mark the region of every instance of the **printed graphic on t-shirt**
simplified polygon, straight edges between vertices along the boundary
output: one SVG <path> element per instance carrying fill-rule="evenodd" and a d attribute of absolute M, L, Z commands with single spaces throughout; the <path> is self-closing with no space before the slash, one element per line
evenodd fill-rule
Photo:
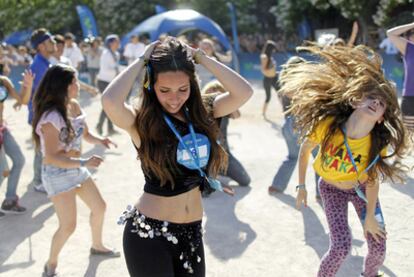
<path fill-rule="evenodd" d="M 69 129 L 66 127 L 62 127 L 59 134 L 59 138 L 60 142 L 66 143 L 69 136 Z"/>
<path fill-rule="evenodd" d="M 345 145 L 336 146 L 331 142 L 327 147 L 325 152 L 326 158 L 323 164 L 322 168 L 326 171 L 335 171 L 341 173 L 345 173 L 347 174 L 356 172 L 352 164 L 351 159 L 346 149 Z M 358 153 L 352 153 L 355 162 L 357 166 L 361 163 L 362 155 Z"/>

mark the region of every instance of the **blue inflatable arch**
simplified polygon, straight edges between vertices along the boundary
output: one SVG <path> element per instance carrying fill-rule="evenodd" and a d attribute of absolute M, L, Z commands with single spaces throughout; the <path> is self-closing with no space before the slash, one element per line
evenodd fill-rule
<path fill-rule="evenodd" d="M 179 9 L 161 13 L 153 16 L 147 19 L 138 25 L 131 31 L 123 37 L 121 42 L 123 47 L 127 44 L 132 35 L 138 35 L 146 33 L 149 34 L 151 41 L 157 40 L 160 35 L 164 33 L 176 34 L 185 29 L 197 29 L 217 38 L 218 40 L 226 50 L 231 50 L 231 44 L 223 31 L 219 25 L 209 18 L 191 9 Z"/>

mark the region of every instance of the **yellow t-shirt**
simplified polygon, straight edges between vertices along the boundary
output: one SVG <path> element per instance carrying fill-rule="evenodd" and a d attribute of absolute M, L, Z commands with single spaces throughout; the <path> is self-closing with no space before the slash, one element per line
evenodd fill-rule
<path fill-rule="evenodd" d="M 344 137 L 341 131 L 338 129 L 328 144 L 326 150 L 326 160 L 322 161 L 322 153 L 321 146 L 313 164 L 314 169 L 323 179 L 333 181 L 355 181 L 358 179 L 358 175 L 353 166 L 344 143 Z M 359 139 L 352 139 L 348 137 L 347 140 L 356 164 L 360 175 L 358 180 L 366 180 L 368 176 L 364 171 L 369 164 L 368 158 L 371 145 L 371 134 Z M 314 131 L 308 138 L 312 141 L 321 144 L 334 118 L 330 117 L 320 122 Z M 381 151 L 380 156 L 386 156 L 387 152 L 386 147 Z"/>

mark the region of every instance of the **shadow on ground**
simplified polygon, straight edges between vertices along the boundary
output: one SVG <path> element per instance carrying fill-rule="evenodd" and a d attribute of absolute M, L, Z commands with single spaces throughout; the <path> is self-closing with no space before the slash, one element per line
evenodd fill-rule
<path fill-rule="evenodd" d="M 43 228 L 44 224 L 54 213 L 54 209 L 46 195 L 42 193 L 34 192 L 33 188 L 30 186 L 26 192 L 20 198 L 21 205 L 27 207 L 27 212 L 22 215 L 6 215 L 4 219 L 1 220 L 0 229 L 1 238 L 0 261 L 0 274 L 16 268 L 28 268 L 36 262 L 35 256 L 33 254 L 31 236 Z M 24 246 L 27 250 L 27 261 L 15 263 L 5 264 L 5 263 L 18 247 Z M 45 205 L 47 207 L 39 213 L 35 211 Z"/>
<path fill-rule="evenodd" d="M 232 197 L 220 192 L 215 192 L 203 201 L 207 220 L 205 226 L 204 244 L 208 247 L 214 256 L 221 260 L 228 260 L 234 258 L 240 257 L 251 243 L 256 239 L 256 232 L 246 223 L 239 220 L 235 213 L 235 209 L 237 202 L 247 195 L 251 189 L 250 187 L 240 187 L 233 187 L 235 191 L 235 195 Z"/>
<path fill-rule="evenodd" d="M 329 237 L 319 219 L 317 215 L 309 205 L 307 208 L 302 208 L 301 213 L 303 217 L 304 227 L 304 235 L 306 244 L 313 248 L 317 255 L 321 259 L 329 247 Z M 349 255 L 342 265 L 337 275 L 339 277 L 359 276 L 362 272 L 364 256 L 353 256 Z M 294 197 L 284 194 L 278 194 L 274 196 L 279 200 L 295 209 L 296 201 Z M 365 243 L 364 241 L 353 239 L 352 244 L 353 251 L 358 252 Z M 384 266 L 381 268 L 387 276 L 396 277 L 396 276 L 391 270 Z"/>

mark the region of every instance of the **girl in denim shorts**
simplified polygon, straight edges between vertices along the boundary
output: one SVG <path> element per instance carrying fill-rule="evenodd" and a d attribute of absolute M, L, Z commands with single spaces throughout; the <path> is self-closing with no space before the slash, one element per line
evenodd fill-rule
<path fill-rule="evenodd" d="M 96 185 L 92 179 L 87 167 L 97 167 L 102 163 L 102 158 L 94 155 L 86 159 L 81 159 L 81 137 L 93 144 L 100 144 L 108 148 L 112 142 L 108 138 L 104 138 L 91 134 L 85 121 L 85 115 L 76 99 L 79 92 L 79 84 L 74 68 L 62 65 L 55 65 L 48 70 L 40 84 L 33 101 L 35 113 L 33 121 L 33 134 L 36 146 L 40 148 L 44 157 L 42 168 L 42 182 L 50 199 L 53 204 L 59 220 L 59 226 L 52 239 L 49 259 L 44 267 L 43 276 L 56 276 L 56 269 L 58 261 L 58 256 L 63 246 L 75 229 L 76 223 L 76 195 L 81 198 L 91 210 L 90 222 L 92 231 L 92 241 L 91 254 L 119 257 L 119 253 L 104 246 L 102 239 L 102 230 L 106 205 Z"/>

